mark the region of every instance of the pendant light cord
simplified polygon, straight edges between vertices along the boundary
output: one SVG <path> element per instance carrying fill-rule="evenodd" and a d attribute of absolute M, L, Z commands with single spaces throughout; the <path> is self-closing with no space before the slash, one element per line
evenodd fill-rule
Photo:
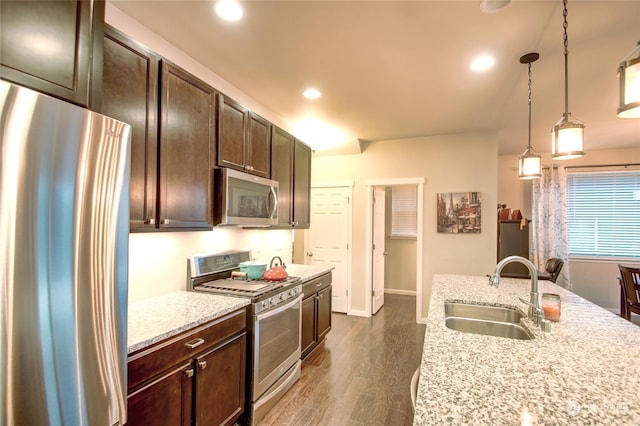
<path fill-rule="evenodd" d="M 565 111 L 564 115 L 566 120 L 568 121 L 569 112 L 568 103 L 568 36 L 567 32 L 568 24 L 567 18 L 568 14 L 567 5 L 568 0 L 563 0 L 563 19 L 564 41 L 564 53 L 565 75 Z"/>
<path fill-rule="evenodd" d="M 532 103 L 531 96 L 532 91 L 531 90 L 531 62 L 529 62 L 528 65 L 528 119 L 529 117 L 528 124 L 528 151 L 532 150 L 531 149 L 531 115 L 532 117 L 531 107 Z"/>

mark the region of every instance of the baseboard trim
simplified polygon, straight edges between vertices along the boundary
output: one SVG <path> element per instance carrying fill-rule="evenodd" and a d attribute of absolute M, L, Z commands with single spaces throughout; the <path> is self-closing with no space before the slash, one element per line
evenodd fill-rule
<path fill-rule="evenodd" d="M 416 291 L 408 290 L 395 289 L 385 288 L 384 293 L 387 294 L 405 295 L 410 296 L 416 296 Z"/>
<path fill-rule="evenodd" d="M 356 316 L 361 317 L 370 317 L 370 316 L 366 311 L 358 310 L 350 310 L 349 312 L 348 310 L 348 315 Z"/>

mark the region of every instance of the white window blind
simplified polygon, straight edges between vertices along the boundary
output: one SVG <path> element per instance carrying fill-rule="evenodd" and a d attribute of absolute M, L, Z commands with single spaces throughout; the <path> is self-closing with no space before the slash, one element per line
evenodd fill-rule
<path fill-rule="evenodd" d="M 624 171 L 622 172 L 574 173 L 568 174 L 567 189 L 567 210 L 569 255 L 578 257 L 629 258 L 636 259 L 640 258 L 640 171 Z"/>
<path fill-rule="evenodd" d="M 412 185 L 392 186 L 392 209 L 391 232 L 391 237 L 416 237 L 417 233 L 417 208 L 416 204 L 417 194 L 417 187 Z"/>

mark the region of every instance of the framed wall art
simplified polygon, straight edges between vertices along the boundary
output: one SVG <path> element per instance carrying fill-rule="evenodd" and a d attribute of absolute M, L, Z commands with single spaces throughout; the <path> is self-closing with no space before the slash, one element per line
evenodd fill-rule
<path fill-rule="evenodd" d="M 441 233 L 481 233 L 481 192 L 452 192 L 450 193 L 437 193 L 437 231 Z"/>

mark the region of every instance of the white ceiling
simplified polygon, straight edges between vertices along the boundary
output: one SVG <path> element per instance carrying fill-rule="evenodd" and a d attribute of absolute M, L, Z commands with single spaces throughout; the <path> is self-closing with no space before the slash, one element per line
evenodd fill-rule
<path fill-rule="evenodd" d="M 519 63 L 519 57 L 528 52 L 540 52 L 540 59 L 532 65 L 532 146 L 540 153 L 550 152 L 550 130 L 564 113 L 564 68 L 562 15 L 562 1 L 514 1 L 496 14 L 481 13 L 478 1 L 243 1 L 244 19 L 234 24 L 217 19 L 210 1 L 116 1 L 112 4 L 167 40 L 279 116 L 290 125 L 312 116 L 342 131 L 347 140 L 363 142 L 486 130 L 498 131 L 499 154 L 520 154 L 527 146 L 527 66 Z M 640 147 L 640 119 L 624 120 L 617 118 L 618 97 L 617 64 L 640 42 L 640 0 L 614 1 L 572 0 L 568 5 L 569 67 L 569 111 L 585 125 L 585 150 Z M 495 68 L 483 73 L 472 72 L 468 66 L 474 57 L 487 52 L 496 58 Z M 310 85 L 322 90 L 323 96 L 312 102 L 300 95 Z"/>

